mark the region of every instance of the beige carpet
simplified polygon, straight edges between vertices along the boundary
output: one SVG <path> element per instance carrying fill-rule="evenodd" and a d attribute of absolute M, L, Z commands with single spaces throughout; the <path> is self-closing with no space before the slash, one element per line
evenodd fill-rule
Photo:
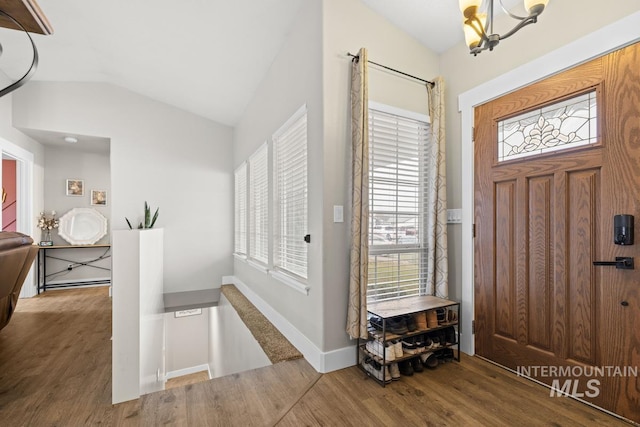
<path fill-rule="evenodd" d="M 274 364 L 280 362 L 302 358 L 303 356 L 253 304 L 233 285 L 222 285 L 222 292 L 229 301 L 261 347 L 269 359 Z"/>

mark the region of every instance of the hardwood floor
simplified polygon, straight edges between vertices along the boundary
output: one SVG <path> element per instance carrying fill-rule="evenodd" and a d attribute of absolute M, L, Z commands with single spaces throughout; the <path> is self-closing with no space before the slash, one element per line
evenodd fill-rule
<path fill-rule="evenodd" d="M 477 358 L 463 356 L 461 363 L 447 363 L 434 370 L 406 377 L 383 388 L 355 367 L 320 375 L 303 359 L 279 363 L 271 366 L 146 395 L 137 400 L 111 406 L 111 319 L 110 302 L 106 287 L 53 291 L 29 300 L 20 300 L 17 312 L 9 325 L 0 332 L 0 425 L 23 426 L 154 426 L 161 425 L 184 426 L 382 426 L 393 425 L 410 426 L 485 425 L 612 426 L 629 424 L 568 398 L 550 397 L 547 389 Z"/>
<path fill-rule="evenodd" d="M 176 388 L 209 380 L 209 376 L 207 371 L 202 371 L 196 373 L 185 375 L 178 377 L 172 378 L 167 380 L 165 384 L 165 389 Z"/>

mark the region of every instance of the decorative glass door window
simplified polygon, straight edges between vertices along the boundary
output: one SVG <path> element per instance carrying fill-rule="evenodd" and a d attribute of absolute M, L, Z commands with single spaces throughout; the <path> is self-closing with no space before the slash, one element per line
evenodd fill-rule
<path fill-rule="evenodd" d="M 591 144 L 598 143 L 596 90 L 593 91 L 507 119 L 498 122 L 498 161 L 501 162 L 526 157 L 539 155 L 555 151 L 568 149 Z"/>

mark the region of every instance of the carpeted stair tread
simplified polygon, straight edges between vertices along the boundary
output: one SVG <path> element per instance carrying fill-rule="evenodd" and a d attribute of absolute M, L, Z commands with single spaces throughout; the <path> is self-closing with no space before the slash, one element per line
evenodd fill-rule
<path fill-rule="evenodd" d="M 233 285 L 222 285 L 221 289 L 223 294 L 231 304 L 254 337 L 260 345 L 270 361 L 274 364 L 285 361 L 298 359 L 304 357 L 255 306 Z"/>

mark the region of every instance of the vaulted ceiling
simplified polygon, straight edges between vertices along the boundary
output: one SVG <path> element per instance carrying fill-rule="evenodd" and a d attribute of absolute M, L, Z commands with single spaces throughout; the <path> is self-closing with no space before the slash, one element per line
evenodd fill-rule
<path fill-rule="evenodd" d="M 165 0 L 111 0 L 107 1 L 71 0 L 37 0 L 55 32 L 51 36 L 33 35 L 40 54 L 40 64 L 33 80 L 51 81 L 108 82 L 227 125 L 234 125 L 242 114 L 285 39 L 304 0 L 187 0 L 180 2 Z M 435 52 L 443 52 L 462 40 L 461 19 L 457 0 L 360 0 Z M 19 64 L 30 61 L 29 55 L 21 58 L 7 54 L 0 58 L 0 68 L 11 76 L 19 75 Z M 20 43 L 20 32 L 1 28 L 0 41 Z M 504 0 L 508 8 L 520 0 Z"/>

